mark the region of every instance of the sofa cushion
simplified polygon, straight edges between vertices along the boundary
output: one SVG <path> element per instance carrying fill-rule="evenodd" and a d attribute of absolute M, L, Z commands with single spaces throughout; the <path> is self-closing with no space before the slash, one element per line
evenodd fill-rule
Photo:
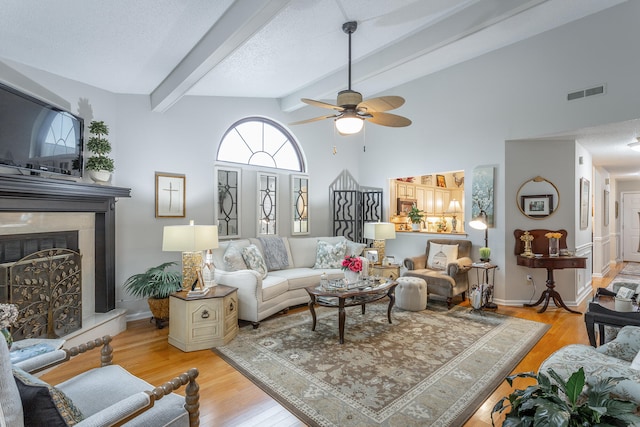
<path fill-rule="evenodd" d="M 632 362 L 632 361 L 640 351 L 640 328 L 631 326 L 626 326 L 620 329 L 615 339 L 597 348 L 596 351 L 603 354 L 623 360 L 627 362 Z"/>
<path fill-rule="evenodd" d="M 427 263 L 427 267 L 436 270 L 445 270 L 448 264 L 456 261 L 458 257 L 458 245 L 447 245 L 430 242 L 429 253 Z"/>
<path fill-rule="evenodd" d="M 325 241 L 318 241 L 316 255 L 316 261 L 313 268 L 317 269 L 336 268 L 340 268 L 346 251 L 346 241 L 343 240 L 335 244 L 331 244 Z"/>
<path fill-rule="evenodd" d="M 242 255 L 245 262 L 250 269 L 256 271 L 261 275 L 263 279 L 267 276 L 267 268 L 264 259 L 257 246 L 253 245 L 250 245 L 242 249 Z"/>
<path fill-rule="evenodd" d="M 289 290 L 303 289 L 310 286 L 314 286 L 320 284 L 320 277 L 323 273 L 327 274 L 327 279 L 336 279 L 343 278 L 345 273 L 340 269 L 321 269 L 323 270 L 307 268 L 292 268 L 294 269 L 289 269 L 272 272 L 269 273 L 269 277 L 274 276 L 280 277 L 288 282 L 288 286 Z"/>
<path fill-rule="evenodd" d="M 285 293 L 289 290 L 289 285 L 286 279 L 282 277 L 273 274 L 269 274 L 262 282 L 262 301 L 267 301 L 277 297 Z M 282 271 L 288 271 L 287 269 Z"/>
<path fill-rule="evenodd" d="M 71 400 L 63 392 L 18 368 L 14 366 L 13 374 L 20 393 L 24 414 L 24 420 L 25 426 L 59 426 L 63 427 L 75 425 L 83 419 L 82 413 L 75 406 Z"/>
<path fill-rule="evenodd" d="M 223 258 L 225 266 L 227 271 L 236 271 L 246 269 L 248 269 L 248 267 L 244 260 L 241 248 L 237 245 L 230 243 L 227 247 L 224 253 Z"/>

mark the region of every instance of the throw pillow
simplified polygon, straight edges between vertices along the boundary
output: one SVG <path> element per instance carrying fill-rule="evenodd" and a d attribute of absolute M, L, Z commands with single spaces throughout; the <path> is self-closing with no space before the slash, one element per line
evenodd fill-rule
<path fill-rule="evenodd" d="M 229 271 L 236 271 L 241 270 L 248 269 L 247 265 L 244 260 L 241 250 L 237 246 L 233 244 L 229 244 L 226 249 L 223 256 L 224 262 Z"/>
<path fill-rule="evenodd" d="M 429 242 L 429 254 L 427 262 L 427 267 L 436 270 L 445 270 L 448 264 L 456 261 L 458 257 L 458 245 L 448 245 Z"/>
<path fill-rule="evenodd" d="M 640 351 L 640 328 L 632 326 L 626 326 L 620 329 L 615 339 L 603 345 L 596 348 L 596 351 L 631 363 Z"/>
<path fill-rule="evenodd" d="M 361 255 L 366 245 L 362 243 L 358 243 L 348 240 L 346 240 L 346 251 L 345 256 L 353 256 L 351 257 L 359 256 Z"/>
<path fill-rule="evenodd" d="M 14 366 L 13 373 L 20 395 L 24 412 L 24 420 L 25 426 L 58 426 L 63 427 L 75 425 L 83 419 L 82 413 L 75 406 L 71 400 L 61 391 L 24 371 Z"/>
<path fill-rule="evenodd" d="M 257 272 L 261 275 L 263 279 L 267 276 L 267 267 L 264 259 L 257 246 L 253 245 L 246 246 L 242 250 L 242 256 L 248 268 Z"/>
<path fill-rule="evenodd" d="M 343 259 L 346 251 L 346 241 L 342 241 L 332 245 L 324 241 L 318 241 L 317 247 L 316 258 L 314 269 L 329 268 L 341 268 Z"/>

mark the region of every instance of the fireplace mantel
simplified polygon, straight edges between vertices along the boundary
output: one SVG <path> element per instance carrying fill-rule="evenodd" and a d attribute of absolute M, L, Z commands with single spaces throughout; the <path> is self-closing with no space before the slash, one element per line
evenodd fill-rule
<path fill-rule="evenodd" d="M 115 207 L 117 198 L 130 197 L 131 189 L 125 188 L 83 183 L 60 179 L 49 179 L 36 176 L 10 175 L 0 174 L 0 212 L 93 212 L 95 217 L 95 310 L 99 313 L 104 313 L 115 309 Z"/>

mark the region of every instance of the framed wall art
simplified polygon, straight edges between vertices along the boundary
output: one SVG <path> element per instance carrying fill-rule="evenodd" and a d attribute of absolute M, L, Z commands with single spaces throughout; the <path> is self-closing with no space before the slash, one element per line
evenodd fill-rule
<path fill-rule="evenodd" d="M 175 174 L 160 172 L 155 172 L 155 216 L 158 218 L 178 218 L 185 217 L 186 185 L 186 178 L 184 174 Z"/>
<path fill-rule="evenodd" d="M 437 187 L 447 188 L 446 187 L 446 183 L 445 176 L 443 175 L 438 174 L 436 175 L 436 179 Z"/>
<path fill-rule="evenodd" d="M 546 195 L 525 195 L 521 196 L 521 203 L 523 212 L 528 216 L 533 217 L 544 217 L 550 215 L 553 211 L 553 195 L 548 194 Z"/>
<path fill-rule="evenodd" d="M 580 229 L 584 229 L 588 228 L 589 208 L 590 186 L 590 182 L 585 178 L 580 178 Z"/>

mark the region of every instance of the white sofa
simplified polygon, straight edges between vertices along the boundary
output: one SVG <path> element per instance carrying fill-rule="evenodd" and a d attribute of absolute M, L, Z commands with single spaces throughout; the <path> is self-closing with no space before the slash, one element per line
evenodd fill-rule
<path fill-rule="evenodd" d="M 225 259 L 225 253 L 229 245 L 234 245 L 238 248 L 244 248 L 253 244 L 265 255 L 263 246 L 259 239 L 253 238 L 220 242 L 219 247 L 213 250 L 214 278 L 217 284 L 221 284 L 238 288 L 238 319 L 252 322 L 254 327 L 258 327 L 260 321 L 292 306 L 308 303 L 310 297 L 304 288 L 309 286 L 318 285 L 322 273 L 326 273 L 329 279 L 343 278 L 344 274 L 341 268 L 315 268 L 318 242 L 323 241 L 333 245 L 343 241 L 347 242 L 348 254 L 361 253 L 365 245 L 347 241 L 342 235 L 335 237 L 282 237 L 288 258 L 288 265 L 281 269 L 269 270 L 265 278 L 258 272 L 250 269 L 234 270 Z M 368 263 L 365 257 L 360 257 L 363 263 L 363 271 L 368 271 Z"/>

